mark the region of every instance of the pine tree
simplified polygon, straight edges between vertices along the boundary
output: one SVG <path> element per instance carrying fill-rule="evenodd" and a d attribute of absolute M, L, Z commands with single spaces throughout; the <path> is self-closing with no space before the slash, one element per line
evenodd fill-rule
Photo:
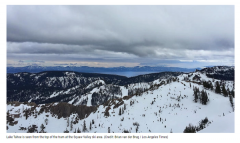
<path fill-rule="evenodd" d="M 206 95 L 205 102 L 207 103 L 209 100 L 207 92 L 205 90 L 205 97 Z M 205 105 L 206 105 L 207 104 L 205 104 Z"/>
<path fill-rule="evenodd" d="M 185 128 L 186 129 L 182 132 L 185 133 L 196 133 L 196 130 L 194 126 L 190 124 L 189 125 L 189 126 Z"/>
<path fill-rule="evenodd" d="M 124 108 L 122 108 L 122 114 L 124 114 Z"/>
<path fill-rule="evenodd" d="M 91 131 L 92 125 L 90 121 L 90 126 L 89 128 Z"/>
<path fill-rule="evenodd" d="M 216 81 L 216 83 L 215 88 L 216 86 L 215 92 L 220 94 L 221 92 L 220 86 L 218 81 Z"/>
<path fill-rule="evenodd" d="M 204 81 L 203 82 L 203 87 L 207 87 L 206 83 L 208 82 Z"/>
<path fill-rule="evenodd" d="M 121 113 L 121 108 L 119 108 L 119 115 L 121 115 L 122 111 Z"/>
<path fill-rule="evenodd" d="M 206 105 L 208 101 L 209 101 L 208 96 L 206 92 L 207 91 L 202 90 L 201 95 L 201 103 L 204 105 Z"/>
<path fill-rule="evenodd" d="M 47 118 L 44 120 L 46 125 L 48 125 L 48 119 Z"/>
<path fill-rule="evenodd" d="M 136 134 L 138 132 L 139 126 L 140 126 L 138 122 L 134 122 L 133 125 L 134 126 L 136 126 Z"/>
<path fill-rule="evenodd" d="M 83 132 L 87 131 L 85 119 L 83 125 L 83 131 L 82 129 Z"/>
<path fill-rule="evenodd" d="M 234 112 L 234 106 L 233 99 L 232 95 L 229 95 L 229 99 L 231 106 Z"/>
<path fill-rule="evenodd" d="M 204 95 L 204 91 L 202 89 L 200 96 L 200 103 L 202 103 L 203 105 Z"/>
<path fill-rule="evenodd" d="M 64 133 L 69 133 L 69 132 L 66 127 L 66 131 L 65 129 Z"/>
<path fill-rule="evenodd" d="M 126 110 L 126 104 L 124 104 L 124 110 Z"/>
<path fill-rule="evenodd" d="M 26 117 L 26 121 L 29 115 L 28 114 L 28 109 L 25 109 L 24 112 L 24 116 Z"/>
<path fill-rule="evenodd" d="M 211 90 L 213 90 L 213 86 L 211 82 L 210 85 Z"/>
<path fill-rule="evenodd" d="M 231 94 L 233 98 L 235 98 L 234 94 L 234 90 L 232 88 Z"/>
<path fill-rule="evenodd" d="M 67 119 L 67 127 L 69 127 L 69 116 Z"/>
<path fill-rule="evenodd" d="M 225 85 L 223 85 L 222 88 L 223 95 L 226 97 L 228 96 L 227 90 L 225 89 Z"/>
<path fill-rule="evenodd" d="M 70 126 L 70 131 L 72 131 L 73 127 L 73 121 L 71 119 Z"/>
<path fill-rule="evenodd" d="M 230 95 L 231 94 L 229 88 L 227 88 L 227 94 Z"/>
<path fill-rule="evenodd" d="M 108 127 L 108 133 L 110 133 L 110 127 Z"/>
<path fill-rule="evenodd" d="M 195 86 L 195 88 L 193 88 L 194 94 L 194 100 L 196 104 L 198 99 L 199 98 L 198 95 L 198 90 Z"/>
<path fill-rule="evenodd" d="M 41 123 L 40 129 L 41 129 L 40 133 L 44 133 L 45 126 L 42 124 Z"/>
<path fill-rule="evenodd" d="M 197 103 L 198 97 L 197 93 L 195 94 L 194 95 L 194 99 L 195 103 Z"/>
<path fill-rule="evenodd" d="M 77 133 L 81 133 L 80 129 L 78 127 L 77 132 Z"/>

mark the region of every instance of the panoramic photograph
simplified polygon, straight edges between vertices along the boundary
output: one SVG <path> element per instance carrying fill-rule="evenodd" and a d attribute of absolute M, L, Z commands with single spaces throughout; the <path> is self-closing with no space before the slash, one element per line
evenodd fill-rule
<path fill-rule="evenodd" d="M 6 47 L 7 60 L 6 67 L 6 112 L 6 133 L 235 133 L 235 76 L 234 5 L 6 5 L 6 18 Z"/>

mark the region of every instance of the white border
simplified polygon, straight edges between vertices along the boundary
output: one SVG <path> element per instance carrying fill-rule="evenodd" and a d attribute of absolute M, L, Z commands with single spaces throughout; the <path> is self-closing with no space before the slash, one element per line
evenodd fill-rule
<path fill-rule="evenodd" d="M 239 103 L 239 99 L 238 95 L 239 91 L 238 86 L 239 88 L 239 75 L 238 77 L 239 65 L 238 67 L 239 58 L 237 55 L 239 52 L 238 45 L 239 33 L 240 29 L 239 28 L 240 23 L 239 21 L 240 15 L 239 5 L 236 0 L 218 0 L 220 1 L 206 0 L 198 1 L 198 2 L 186 0 L 156 1 L 157 0 L 151 1 L 145 1 L 141 0 L 137 1 L 124 0 L 115 2 L 107 0 L 93 0 L 75 1 L 71 0 L 65 1 L 67 0 L 51 1 L 47 0 L 35 1 L 23 0 L 19 1 L 15 0 L 10 0 L 1 2 L 0 11 L 1 20 L 0 24 L 1 34 L 1 41 L 0 39 L 1 46 L 1 50 L 0 54 L 1 60 L 0 72 L 1 78 L 1 90 L 2 95 L 1 106 L 1 129 L 0 127 L 1 132 L 0 139 L 4 142 L 30 142 L 35 141 L 39 142 L 48 141 L 52 142 L 53 140 L 48 139 L 48 140 L 44 139 L 34 140 L 35 139 L 27 140 L 7 140 L 6 137 L 7 135 L 11 135 L 6 133 L 6 64 L 7 66 L 6 57 L 6 5 L 27 5 L 31 4 L 36 5 L 40 4 L 43 5 L 55 5 L 53 4 L 62 5 L 70 5 L 74 4 L 89 5 L 113 5 L 111 4 L 118 5 L 154 5 L 152 4 L 159 5 L 198 5 L 196 4 L 205 5 L 235 5 L 235 54 L 236 52 L 235 61 L 235 89 L 236 89 L 235 93 L 236 97 L 235 102 L 236 100 L 235 119 L 235 133 L 223 134 L 218 133 L 200 134 L 168 134 L 170 139 L 166 140 L 140 140 L 140 142 L 149 142 L 147 141 L 156 142 L 163 142 L 167 141 L 174 142 L 201 142 L 205 141 L 210 142 L 217 142 L 221 141 L 226 142 L 235 142 L 239 141 L 239 130 L 238 130 L 240 126 L 239 121 L 239 109 L 238 107 Z M 87 140 L 77 140 L 72 139 L 71 141 L 75 141 L 79 142 L 83 141 L 94 142 L 120 142 L 124 141 L 130 142 L 134 140 L 125 140 L 121 139 L 117 140 L 116 139 L 102 140 L 93 140 L 95 139 Z M 57 139 L 53 141 L 68 141 L 64 139 L 62 140 Z M 143 134 L 130 134 L 133 135 L 141 135 Z M 160 136 L 165 134 L 159 133 Z M 27 135 L 25 134 L 16 134 L 19 135 Z M 33 135 L 41 135 L 39 134 L 30 134 Z M 112 134 L 115 135 L 122 135 L 120 134 Z M 53 135 L 59 135 L 57 134 L 50 134 Z M 94 134 L 87 134 L 90 135 L 96 135 Z M 68 135 L 74 135 L 73 133 Z M 145 135 L 149 134 L 144 134 Z"/>

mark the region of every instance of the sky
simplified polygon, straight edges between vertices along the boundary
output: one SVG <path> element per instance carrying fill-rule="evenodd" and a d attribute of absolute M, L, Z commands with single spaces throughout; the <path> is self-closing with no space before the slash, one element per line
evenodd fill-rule
<path fill-rule="evenodd" d="M 50 66 L 60 66 L 58 65 L 101 67 L 113 67 L 124 66 L 128 67 L 139 66 L 157 66 L 178 67 L 191 68 L 220 65 L 234 66 L 235 47 L 234 42 L 234 6 L 230 5 L 209 6 L 205 5 L 199 6 L 169 6 L 157 5 L 125 6 L 110 5 L 106 6 L 95 6 L 91 5 L 87 6 L 82 5 L 76 6 L 36 6 L 32 5 L 24 6 L 7 5 L 7 66 L 11 66 L 18 67 L 31 65 Z"/>

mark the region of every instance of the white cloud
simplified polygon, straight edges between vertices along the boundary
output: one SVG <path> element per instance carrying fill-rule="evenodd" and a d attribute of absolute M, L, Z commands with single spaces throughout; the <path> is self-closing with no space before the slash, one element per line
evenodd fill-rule
<path fill-rule="evenodd" d="M 9 6 L 7 8 L 7 48 L 8 60 L 13 60 L 28 59 L 44 60 L 49 62 L 64 61 L 78 62 L 79 60 L 84 62 L 125 63 L 130 63 L 139 64 L 144 62 L 148 63 L 155 62 L 155 60 L 175 60 L 183 62 L 195 60 L 218 60 L 234 61 L 234 6 L 138 6 Z"/>

